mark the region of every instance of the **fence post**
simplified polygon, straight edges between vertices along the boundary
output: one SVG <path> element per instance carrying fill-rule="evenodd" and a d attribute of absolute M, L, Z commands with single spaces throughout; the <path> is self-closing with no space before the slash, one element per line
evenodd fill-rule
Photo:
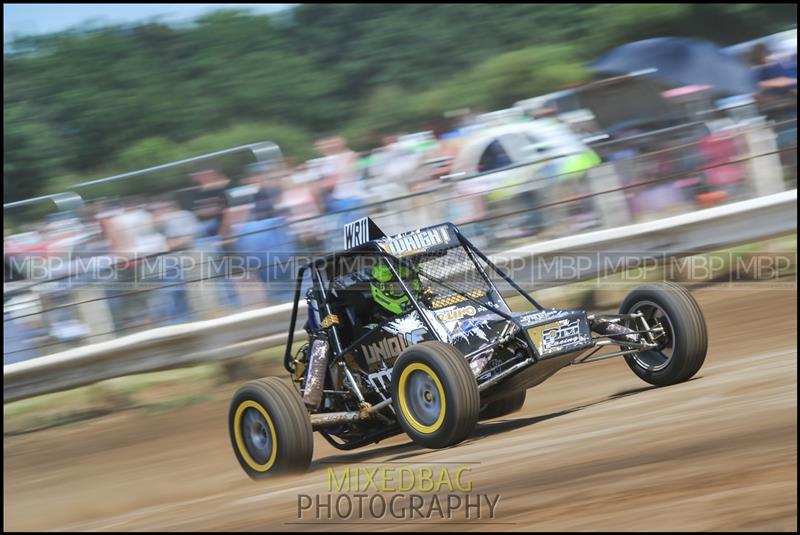
<path fill-rule="evenodd" d="M 215 257 L 208 249 L 199 248 L 185 253 L 193 255 L 195 268 L 186 274 L 186 279 L 194 282 L 187 283 L 187 296 L 190 312 L 194 321 L 215 318 L 215 313 L 219 306 L 218 293 L 219 278 L 207 279 L 214 271 L 211 263 Z"/>
<path fill-rule="evenodd" d="M 766 127 L 749 129 L 745 131 L 745 138 L 749 151 L 749 158 L 746 163 L 752 187 L 758 197 L 781 192 L 785 190 L 784 180 L 780 158 L 777 145 L 777 136 L 775 130 L 771 127 Z"/>
<path fill-rule="evenodd" d="M 81 322 L 88 326 L 92 343 L 97 343 L 108 340 L 114 339 L 117 335 L 108 300 L 106 299 L 102 288 L 94 285 L 89 284 L 72 290 L 72 297 L 77 302 L 82 302 L 77 307 L 77 311 Z"/>
<path fill-rule="evenodd" d="M 594 204 L 599 214 L 604 228 L 611 228 L 625 225 L 631 223 L 631 215 L 625 195 L 622 191 L 615 191 L 595 197 Z M 614 189 L 621 186 L 617 172 L 613 163 L 605 163 L 589 169 L 587 175 L 590 191 L 595 194 Z"/>

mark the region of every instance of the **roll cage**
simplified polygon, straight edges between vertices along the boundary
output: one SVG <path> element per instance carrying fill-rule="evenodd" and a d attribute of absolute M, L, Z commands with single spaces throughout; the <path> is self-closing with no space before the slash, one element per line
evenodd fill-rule
<path fill-rule="evenodd" d="M 331 294 L 331 288 L 339 261 L 352 256 L 369 256 L 385 260 L 395 280 L 399 282 L 403 292 L 426 326 L 441 341 L 448 342 L 441 338 L 422 308 L 430 308 L 418 299 L 410 290 L 396 268 L 403 265 L 419 275 L 418 267 L 410 260 L 427 251 L 422 251 L 407 255 L 398 255 L 388 252 L 384 247 L 387 239 L 394 239 L 413 233 L 405 233 L 400 235 L 367 241 L 360 245 L 315 259 L 298 268 L 289 330 L 284 359 L 284 367 L 290 373 L 294 373 L 292 350 L 298 310 L 306 273 L 310 272 L 311 284 L 322 320 L 320 328 L 329 331 L 331 344 L 332 363 L 336 362 L 357 340 L 343 348 L 340 330 L 335 321 L 325 321 L 329 318 L 338 318 L 335 311 L 335 299 Z M 420 229 L 413 232 L 418 232 L 445 227 L 456 242 L 444 250 L 460 247 L 465 251 L 471 265 L 477 272 L 488 288 L 502 300 L 502 296 L 482 265 L 481 260 L 539 311 L 544 310 L 543 306 L 512 280 L 509 276 L 478 249 L 451 222 Z M 493 304 L 478 300 L 475 296 L 429 274 L 425 273 L 426 278 L 468 301 L 481 306 L 509 321 L 515 321 L 510 313 Z M 329 283 L 326 288 L 323 273 L 327 276 Z"/>

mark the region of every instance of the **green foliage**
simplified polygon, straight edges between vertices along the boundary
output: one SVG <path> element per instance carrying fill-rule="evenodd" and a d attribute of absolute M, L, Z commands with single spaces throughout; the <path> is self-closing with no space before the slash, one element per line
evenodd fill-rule
<path fill-rule="evenodd" d="M 483 63 L 469 73 L 462 83 L 461 94 L 466 97 L 458 105 L 467 105 L 471 102 L 485 109 L 495 109 L 512 105 L 517 100 L 544 93 L 581 81 L 586 77 L 581 64 L 570 60 L 572 55 L 567 47 L 548 47 L 530 48 L 504 54 Z"/>
<path fill-rule="evenodd" d="M 584 65 L 613 47 L 633 40 L 666 35 L 690 35 L 730 44 L 796 26 L 797 6 L 769 4 L 304 4 L 274 16 L 255 15 L 245 11 L 225 10 L 202 17 L 190 25 L 174 27 L 158 22 L 128 27 L 86 27 L 50 35 L 18 38 L 4 48 L 4 200 L 28 197 L 82 181 L 252 142 L 273 140 L 286 154 L 301 160 L 312 156 L 314 138 L 342 131 L 354 147 L 362 150 L 379 141 L 381 135 L 427 127 L 446 111 L 465 107 L 484 112 L 585 80 Z M 186 178 L 170 173 L 101 188 L 106 194 L 172 187 Z M 227 169 L 238 163 L 233 158 L 220 164 Z"/>
<path fill-rule="evenodd" d="M 114 168 L 107 167 L 91 176 L 79 178 L 74 175 L 67 175 L 48 182 L 48 192 L 64 191 L 78 183 L 118 173 L 130 172 L 226 149 L 270 140 L 280 147 L 284 156 L 299 159 L 307 159 L 313 156 L 313 140 L 302 130 L 281 124 L 263 125 L 251 124 L 242 124 L 204 135 L 179 144 L 162 137 L 147 138 L 121 151 Z M 239 152 L 181 166 L 171 169 L 147 173 L 130 179 L 91 186 L 80 191 L 85 198 L 165 192 L 190 186 L 189 173 L 213 166 L 232 179 L 240 179 L 247 164 L 254 162 L 252 153 L 246 150 Z"/>
<path fill-rule="evenodd" d="M 36 195 L 45 181 L 53 176 L 61 173 L 66 159 L 64 149 L 60 140 L 48 125 L 36 119 L 31 110 L 25 104 L 17 106 L 7 106 L 4 111 L 4 151 L 3 172 L 4 198 L 18 199 Z"/>
<path fill-rule="evenodd" d="M 173 142 L 167 139 L 159 137 L 151 137 L 136 143 L 120 152 L 118 159 L 121 168 L 131 171 L 155 166 L 177 160 L 181 157 L 178 146 Z M 167 191 L 186 186 L 186 175 L 175 168 L 163 171 L 149 173 L 126 180 L 120 181 L 118 187 L 121 194 L 133 194 L 143 191 L 155 192 L 160 191 Z"/>
<path fill-rule="evenodd" d="M 380 87 L 372 93 L 366 101 L 359 116 L 351 122 L 350 127 L 345 134 L 352 145 L 361 148 L 378 145 L 382 136 L 393 133 L 402 131 L 419 118 L 415 112 L 414 103 L 408 92 L 395 85 Z"/>
<path fill-rule="evenodd" d="M 621 42 L 629 42 L 658 36 L 675 35 L 675 26 L 679 26 L 680 21 L 685 20 L 692 7 L 688 4 L 628 4 L 624 5 L 614 4 L 598 4 L 586 7 L 596 20 L 596 25 L 592 32 L 585 39 L 586 44 L 598 53 L 602 53 L 611 49 Z"/>
<path fill-rule="evenodd" d="M 280 147 L 285 156 L 303 159 L 313 157 L 313 141 L 306 131 L 299 128 L 279 123 L 267 124 L 245 123 L 198 137 L 183 144 L 189 156 L 193 156 L 232 147 L 266 141 L 272 141 Z"/>

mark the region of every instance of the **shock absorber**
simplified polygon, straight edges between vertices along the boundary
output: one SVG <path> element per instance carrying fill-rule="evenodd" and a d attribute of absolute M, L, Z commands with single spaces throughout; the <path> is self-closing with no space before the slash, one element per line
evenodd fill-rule
<path fill-rule="evenodd" d="M 307 321 L 304 327 L 306 331 L 310 334 L 318 331 L 320 327 L 320 321 L 319 306 L 314 296 L 314 292 L 313 288 L 309 288 L 306 294 L 306 299 L 308 314 Z"/>
<path fill-rule="evenodd" d="M 608 336 L 615 341 L 622 342 L 628 341 L 633 342 L 639 342 L 639 337 L 629 328 L 618 323 L 609 321 L 604 318 L 595 317 L 590 319 L 590 326 L 591 330 L 599 334 Z"/>

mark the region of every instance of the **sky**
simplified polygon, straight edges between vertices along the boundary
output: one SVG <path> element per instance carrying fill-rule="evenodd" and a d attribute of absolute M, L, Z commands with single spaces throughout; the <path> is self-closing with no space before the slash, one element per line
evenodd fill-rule
<path fill-rule="evenodd" d="M 4 41 L 14 33 L 25 34 L 37 34 L 55 32 L 70 28 L 90 20 L 99 22 L 116 23 L 129 23 L 146 20 L 155 17 L 162 17 L 166 21 L 176 21 L 189 20 L 205 13 L 224 8 L 248 8 L 258 13 L 270 13 L 286 9 L 298 4 L 4 4 L 3 9 L 4 19 L 3 23 Z"/>

